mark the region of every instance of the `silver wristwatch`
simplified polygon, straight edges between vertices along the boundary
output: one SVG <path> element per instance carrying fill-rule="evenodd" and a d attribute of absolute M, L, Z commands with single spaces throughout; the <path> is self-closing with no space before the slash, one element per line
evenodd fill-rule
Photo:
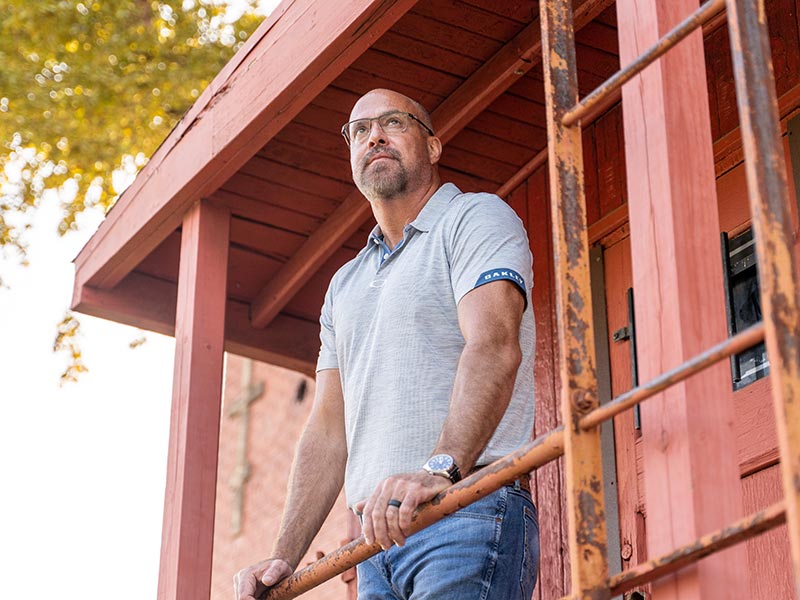
<path fill-rule="evenodd" d="M 429 474 L 445 477 L 453 483 L 460 481 L 462 477 L 460 470 L 453 457 L 447 454 L 438 454 L 431 457 L 422 467 Z"/>

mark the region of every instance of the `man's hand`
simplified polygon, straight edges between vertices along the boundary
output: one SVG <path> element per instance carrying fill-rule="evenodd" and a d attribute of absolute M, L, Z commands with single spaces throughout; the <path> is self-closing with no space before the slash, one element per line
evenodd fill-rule
<path fill-rule="evenodd" d="M 451 482 L 446 478 L 422 471 L 392 476 L 380 482 L 370 497 L 356 505 L 355 509 L 363 515 L 363 530 L 367 543 L 371 544 L 377 542 L 386 550 L 395 543 L 401 547 L 410 533 L 413 512 L 419 505 L 432 499 L 439 493 L 450 486 Z M 402 504 L 398 507 L 389 504 L 390 499 L 398 501 Z"/>
<path fill-rule="evenodd" d="M 235 596 L 236 600 L 257 600 L 272 586 L 293 573 L 292 567 L 281 558 L 268 559 L 240 571 L 234 576 Z"/>

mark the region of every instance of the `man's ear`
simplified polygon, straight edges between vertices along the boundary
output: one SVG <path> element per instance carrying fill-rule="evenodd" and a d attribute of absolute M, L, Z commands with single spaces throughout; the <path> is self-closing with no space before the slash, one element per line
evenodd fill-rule
<path fill-rule="evenodd" d="M 442 152 L 442 144 L 439 138 L 434 136 L 427 137 L 427 145 L 429 156 L 430 164 L 434 165 L 438 163 Z"/>

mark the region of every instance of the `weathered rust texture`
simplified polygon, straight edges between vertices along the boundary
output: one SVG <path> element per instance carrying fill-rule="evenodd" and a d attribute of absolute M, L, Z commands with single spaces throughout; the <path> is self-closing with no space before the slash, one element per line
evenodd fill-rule
<path fill-rule="evenodd" d="M 694 542 L 681 547 L 670 553 L 638 565 L 610 578 L 609 585 L 613 595 L 620 594 L 637 586 L 675 572 L 685 566 L 713 553 L 720 551 L 784 523 L 786 518 L 785 503 L 782 501 L 737 521 L 726 527 L 703 536 Z"/>
<path fill-rule="evenodd" d="M 696 11 L 663 36 L 659 41 L 637 57 L 633 62 L 623 68 L 565 113 L 562 119 L 562 124 L 567 127 L 574 124 L 591 112 L 602 109 L 613 99 L 618 97 L 614 94 L 626 83 L 698 28 L 702 26 L 722 11 L 725 6 L 725 0 L 709 0 Z"/>
<path fill-rule="evenodd" d="M 756 324 L 685 362 L 679 366 L 662 374 L 655 378 L 620 395 L 580 419 L 580 427 L 586 429 L 594 427 L 620 413 L 675 384 L 711 366 L 721 360 L 744 350 L 764 340 L 765 325 L 761 322 Z"/>
<path fill-rule="evenodd" d="M 518 478 L 527 476 L 533 470 L 561 456 L 564 452 L 564 427 L 558 427 L 503 458 L 474 473 L 441 493 L 430 502 L 418 508 L 412 519 L 412 532 L 416 532 L 490 494 L 506 484 Z M 294 598 L 345 571 L 382 550 L 378 544 L 368 545 L 361 536 L 294 574 L 270 590 L 264 600 L 286 600 Z"/>
<path fill-rule="evenodd" d="M 791 220 L 787 176 L 779 127 L 779 119 L 765 10 L 763 0 L 727 0 L 728 20 L 753 228 L 759 265 L 762 307 L 779 444 L 788 529 L 794 569 L 796 593 L 800 596 L 800 305 L 797 277 L 798 270 L 792 244 Z"/>
<path fill-rule="evenodd" d="M 542 27 L 543 65 L 547 114 L 549 162 L 557 311 L 564 431 L 567 508 L 570 546 L 572 593 L 582 599 L 605 600 L 610 597 L 607 585 L 608 571 L 599 427 L 586 430 L 579 427 L 579 419 L 598 405 L 590 283 L 588 241 L 583 176 L 583 161 L 580 127 L 564 127 L 561 122 L 565 111 L 577 103 L 578 93 L 572 8 L 569 0 L 540 1 L 540 20 Z"/>

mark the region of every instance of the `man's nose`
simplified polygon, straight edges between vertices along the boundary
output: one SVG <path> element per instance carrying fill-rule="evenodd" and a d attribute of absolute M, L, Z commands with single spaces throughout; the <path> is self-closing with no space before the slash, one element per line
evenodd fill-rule
<path fill-rule="evenodd" d="M 378 120 L 373 120 L 370 124 L 370 129 L 368 141 L 368 147 L 372 148 L 377 145 L 382 145 L 386 143 L 385 134 Z"/>

